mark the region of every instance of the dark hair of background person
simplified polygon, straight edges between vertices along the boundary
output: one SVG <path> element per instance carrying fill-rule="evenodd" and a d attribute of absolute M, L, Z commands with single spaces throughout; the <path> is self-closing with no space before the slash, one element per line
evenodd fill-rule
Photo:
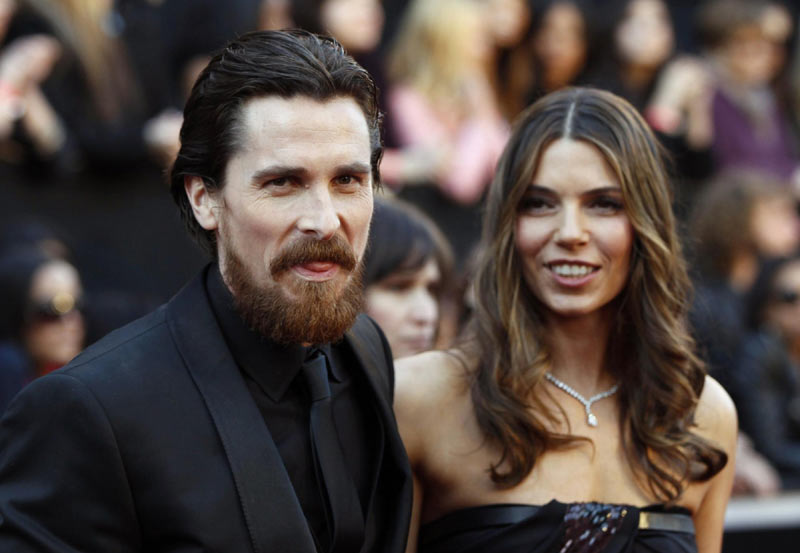
<path fill-rule="evenodd" d="M 68 239 L 64 238 L 68 233 L 52 222 L 32 216 L 23 215 L 19 218 L 10 221 L 0 227 L 0 252 L 21 247 L 34 247 L 39 249 L 44 253 L 52 257 L 71 260 L 72 254 Z"/>
<path fill-rule="evenodd" d="M 626 82 L 625 75 L 628 65 L 622 57 L 619 49 L 617 35 L 619 27 L 628 18 L 631 5 L 638 0 L 606 0 L 596 3 L 591 13 L 590 26 L 590 35 L 593 39 L 589 49 L 595 56 L 588 67 L 590 73 L 585 76 L 584 82 L 612 92 L 624 97 L 640 111 L 644 109 L 654 90 L 660 72 L 675 53 L 674 35 L 675 27 L 673 8 L 668 0 L 662 0 L 673 35 L 673 50 L 662 62 L 658 68 L 653 67 L 652 74 L 648 80 L 637 84 Z"/>
<path fill-rule="evenodd" d="M 545 403 L 530 391 L 543 380 L 549 357 L 543 308 L 524 279 L 514 236 L 518 210 L 546 147 L 561 137 L 584 141 L 598 149 L 618 177 L 625 208 L 635 236 L 628 283 L 618 296 L 606 363 L 616 380 L 624 384 L 620 392 L 622 447 L 631 467 L 656 497 L 670 501 L 679 497 L 687 482 L 708 480 L 728 462 L 724 452 L 690 431 L 706 373 L 687 328 L 686 318 L 690 285 L 673 216 L 670 191 L 659 144 L 640 115 L 628 102 L 605 91 L 588 88 L 569 88 L 547 95 L 525 111 L 517 122 L 489 191 L 481 256 L 475 282 L 475 311 L 471 323 L 471 339 L 461 346 L 462 359 L 477 354 L 478 364 L 470 387 L 478 423 L 484 435 L 499 447 L 503 455 L 490 469 L 493 482 L 502 487 L 515 487 L 529 474 L 538 458 L 547 451 L 567 448 L 583 438 L 548 431 L 542 420 L 553 416 Z"/>
<path fill-rule="evenodd" d="M 788 195 L 787 188 L 778 179 L 762 173 L 737 170 L 718 175 L 697 197 L 689 218 L 689 234 L 691 241 L 693 268 L 702 277 L 726 281 L 730 275 L 736 256 L 743 251 L 757 253 L 758 248 L 752 233 L 752 215 L 757 202 Z"/>
<path fill-rule="evenodd" d="M 775 287 L 775 282 L 778 275 L 783 268 L 790 263 L 800 260 L 800 255 L 796 253 L 792 256 L 783 256 L 764 260 L 761 265 L 756 279 L 745 297 L 745 323 L 748 330 L 757 331 L 764 322 L 766 309 L 777 299 Z"/>
<path fill-rule="evenodd" d="M 288 98 L 300 95 L 322 101 L 340 97 L 352 97 L 364 113 L 370 133 L 372 174 L 375 187 L 380 185 L 379 163 L 382 155 L 380 128 L 381 118 L 377 103 L 377 91 L 371 76 L 350 57 L 334 39 L 315 35 L 305 31 L 261 31 L 248 33 L 231 42 L 213 58 L 197 79 L 186 105 L 181 133 L 181 147 L 170 171 L 170 187 L 173 198 L 180 208 L 181 215 L 191 235 L 212 257 L 217 258 L 214 233 L 204 230 L 196 221 L 184 189 L 184 177 L 197 176 L 202 178 L 207 189 L 212 192 L 224 188 L 225 167 L 239 145 L 242 122 L 240 118 L 244 104 L 251 98 L 272 95 Z"/>
<path fill-rule="evenodd" d="M 435 261 L 440 272 L 442 284 L 451 282 L 453 266 L 453 256 L 452 251 L 445 237 L 430 219 L 416 208 L 407 204 L 379 198 L 375 203 L 368 247 L 365 255 L 363 281 L 366 288 L 397 272 L 419 270 L 431 259 Z"/>
<path fill-rule="evenodd" d="M 290 0 L 290 15 L 292 20 L 297 27 L 316 34 L 321 34 L 325 33 L 326 29 L 324 29 L 320 13 L 323 5 L 328 0 Z"/>
<path fill-rule="evenodd" d="M 740 28 L 758 25 L 758 21 L 768 3 L 760 0 L 708 0 L 702 3 L 696 14 L 696 35 L 703 48 L 714 49 L 723 45 L 730 37 L 731 33 Z"/>
<path fill-rule="evenodd" d="M 570 84 L 575 85 L 583 84 L 586 79 L 588 71 L 596 65 L 601 50 L 597 47 L 600 39 L 598 29 L 592 23 L 596 9 L 590 0 L 531 0 L 531 24 L 528 33 L 529 37 L 528 42 L 530 53 L 534 56 L 534 46 L 533 41 L 542 30 L 546 21 L 546 17 L 552 8 L 561 4 L 568 4 L 574 6 L 582 17 L 584 24 L 584 37 L 586 45 L 586 57 L 583 64 L 583 68 L 577 73 Z M 538 99 L 549 91 L 542 86 L 543 78 L 541 61 L 537 60 L 534 62 L 534 76 L 533 89 L 529 91 L 529 99 L 530 103 Z"/>
<path fill-rule="evenodd" d="M 0 254 L 0 315 L 0 341 L 8 340 L 21 345 L 22 341 L 22 333 L 26 323 L 26 313 L 29 304 L 32 281 L 37 270 L 54 259 L 37 248 L 28 245 L 7 250 Z"/>

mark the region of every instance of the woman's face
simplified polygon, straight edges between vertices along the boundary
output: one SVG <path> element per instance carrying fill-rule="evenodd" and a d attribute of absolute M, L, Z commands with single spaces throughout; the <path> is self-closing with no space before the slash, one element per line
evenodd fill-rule
<path fill-rule="evenodd" d="M 541 63 L 547 87 L 553 89 L 570 84 L 575 77 L 579 74 L 585 64 L 587 47 L 585 23 L 582 14 L 576 6 L 569 2 L 558 2 L 553 5 L 544 16 L 542 25 L 534 37 L 534 51 L 536 59 Z"/>
<path fill-rule="evenodd" d="M 526 0 L 486 0 L 488 29 L 497 47 L 511 47 L 520 42 L 530 22 L 530 12 Z"/>
<path fill-rule="evenodd" d="M 379 325 L 385 333 L 391 347 L 395 359 L 432 349 L 439 320 L 438 290 L 441 284 L 441 273 L 434 259 L 429 259 L 422 267 L 416 270 L 397 272 L 368 287 L 365 295 L 366 311 Z"/>
<path fill-rule="evenodd" d="M 384 22 L 384 12 L 380 0 L 327 0 L 322 6 L 320 14 L 323 28 L 338 40 L 351 53 L 369 52 L 375 48 L 380 40 Z"/>
<path fill-rule="evenodd" d="M 788 195 L 762 198 L 756 201 L 752 208 L 750 216 L 750 229 L 754 245 L 760 256 L 775 257 L 789 255 L 797 249 L 800 244 L 800 226 L 794 201 Z"/>
<path fill-rule="evenodd" d="M 665 3 L 660 0 L 632 0 L 627 7 L 624 18 L 617 26 L 615 36 L 617 52 L 620 58 L 624 63 L 641 67 L 658 68 L 669 58 L 674 46 L 674 35 L 670 16 Z"/>
<path fill-rule="evenodd" d="M 525 282 L 550 315 L 558 317 L 586 316 L 600 311 L 619 295 L 627 282 L 634 236 L 632 226 L 624 208 L 622 192 L 618 178 L 599 151 L 589 143 L 562 138 L 549 145 L 542 156 L 532 183 L 521 202 L 516 223 L 515 245 L 520 258 Z"/>
<path fill-rule="evenodd" d="M 82 293 L 78 273 L 72 265 L 62 261 L 53 261 L 42 266 L 34 273 L 29 300 L 28 319 L 23 335 L 26 348 L 36 367 L 59 366 L 66 364 L 82 350 L 85 334 L 84 319 L 76 307 Z"/>
<path fill-rule="evenodd" d="M 773 292 L 767 312 L 768 321 L 788 340 L 800 340 L 800 261 L 792 261 L 783 266 L 779 271 L 774 281 Z"/>

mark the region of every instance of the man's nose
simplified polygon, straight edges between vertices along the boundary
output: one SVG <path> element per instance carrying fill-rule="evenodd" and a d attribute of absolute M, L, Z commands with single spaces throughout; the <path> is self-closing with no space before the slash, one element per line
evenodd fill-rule
<path fill-rule="evenodd" d="M 305 234 L 313 235 L 320 240 L 330 239 L 340 228 L 341 224 L 331 193 L 327 186 L 314 184 L 310 186 L 303 198 L 302 212 L 297 225 L 299 230 Z"/>

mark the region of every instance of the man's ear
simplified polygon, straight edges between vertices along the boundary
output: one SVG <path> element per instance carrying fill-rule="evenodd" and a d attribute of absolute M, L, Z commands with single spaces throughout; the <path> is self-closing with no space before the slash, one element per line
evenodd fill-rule
<path fill-rule="evenodd" d="M 184 176 L 184 185 L 187 196 L 195 217 L 200 226 L 206 230 L 211 231 L 218 229 L 218 218 L 219 200 L 217 196 L 210 193 L 201 177 L 197 176 Z"/>

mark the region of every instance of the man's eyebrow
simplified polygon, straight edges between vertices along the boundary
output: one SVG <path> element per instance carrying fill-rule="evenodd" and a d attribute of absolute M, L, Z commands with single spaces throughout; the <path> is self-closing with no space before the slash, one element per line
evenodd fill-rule
<path fill-rule="evenodd" d="M 341 165 L 337 167 L 337 173 L 343 173 L 365 174 L 371 172 L 371 165 L 359 162 L 355 162 L 353 163 Z"/>
<path fill-rule="evenodd" d="M 269 177 L 304 176 L 308 174 L 308 170 L 303 167 L 277 164 L 265 167 L 255 172 L 252 177 L 252 181 L 258 181 Z M 355 162 L 337 166 L 334 171 L 338 174 L 366 174 L 371 173 L 371 165 L 360 162 Z"/>
<path fill-rule="evenodd" d="M 252 177 L 252 180 L 257 181 L 269 177 L 278 177 L 294 175 L 302 175 L 308 172 L 302 167 L 283 165 L 277 164 L 279 165 L 271 165 L 263 168 L 255 172 Z"/>

